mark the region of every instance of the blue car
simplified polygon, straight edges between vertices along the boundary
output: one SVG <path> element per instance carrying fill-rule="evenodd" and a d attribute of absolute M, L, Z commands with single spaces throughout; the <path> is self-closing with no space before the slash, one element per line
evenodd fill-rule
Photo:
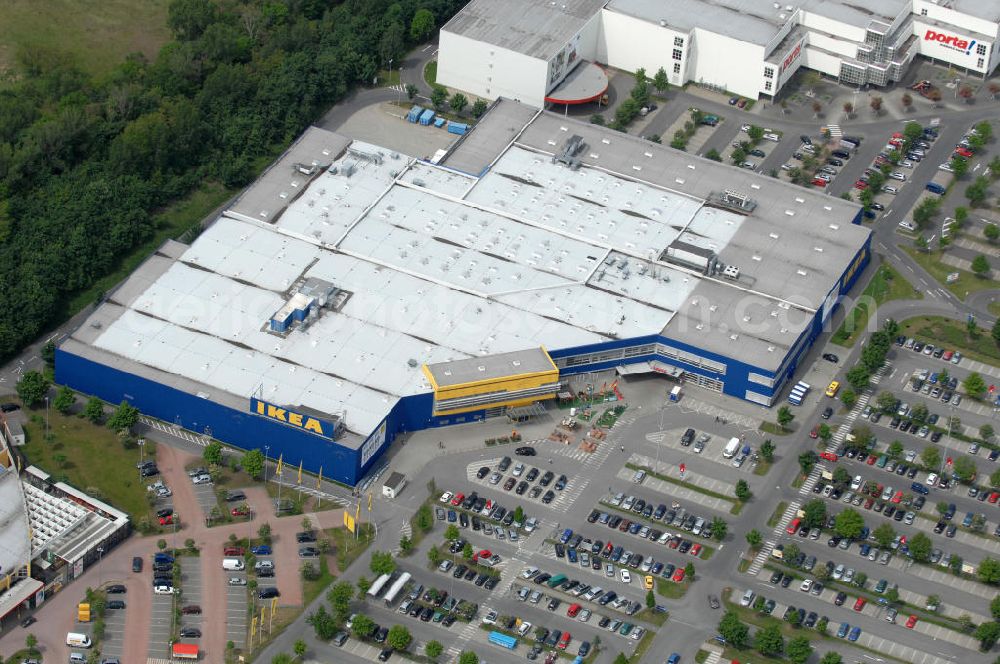
<path fill-rule="evenodd" d="M 852 642 L 856 642 L 860 636 L 861 632 L 861 628 L 856 626 L 851 630 L 849 635 L 848 640 Z"/>
<path fill-rule="evenodd" d="M 846 622 L 842 622 L 839 627 L 837 634 L 837 638 L 845 638 L 850 630 L 850 625 Z"/>
<path fill-rule="evenodd" d="M 680 655 L 676 652 L 671 654 L 667 661 L 667 664 L 677 664 L 680 660 Z"/>
<path fill-rule="evenodd" d="M 566 553 L 567 557 L 571 563 L 577 563 L 578 559 L 577 553 L 576 549 L 569 548 Z"/>
<path fill-rule="evenodd" d="M 566 544 L 573 535 L 572 529 L 565 529 L 560 537 L 560 543 Z"/>
<path fill-rule="evenodd" d="M 154 562 L 159 563 L 174 563 L 174 558 L 167 554 L 163 553 L 155 553 L 154 556 Z"/>
<path fill-rule="evenodd" d="M 258 545 L 250 548 L 252 554 L 259 556 L 270 555 L 272 554 L 272 550 L 271 546 L 267 545 Z"/>

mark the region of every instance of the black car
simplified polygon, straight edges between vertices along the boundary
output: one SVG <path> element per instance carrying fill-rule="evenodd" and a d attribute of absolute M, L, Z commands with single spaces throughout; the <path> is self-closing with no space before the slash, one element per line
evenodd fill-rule
<path fill-rule="evenodd" d="M 261 587 L 258 591 L 258 599 L 269 599 L 281 596 L 277 588 L 272 586 L 268 586 L 266 587 Z"/>
<path fill-rule="evenodd" d="M 600 515 L 599 510 L 593 509 L 587 518 L 587 523 L 592 523 L 596 522 Z"/>
<path fill-rule="evenodd" d="M 498 465 L 498 470 L 505 473 L 510 466 L 512 462 L 511 457 L 504 456 L 501 460 Z"/>
<path fill-rule="evenodd" d="M 530 446 L 524 446 L 515 449 L 515 454 L 522 456 L 536 456 L 537 452 L 535 448 Z"/>
<path fill-rule="evenodd" d="M 532 482 L 537 478 L 539 474 L 539 470 L 536 468 L 531 468 L 525 477 L 525 481 Z"/>
<path fill-rule="evenodd" d="M 843 605 L 847 598 L 847 593 L 842 591 L 837 593 L 834 601 L 835 605 L 839 606 Z"/>
<path fill-rule="evenodd" d="M 423 622 L 429 622 L 434 613 L 433 609 L 430 607 L 426 607 L 420 615 L 420 620 Z"/>
<path fill-rule="evenodd" d="M 158 468 L 155 465 L 145 466 L 146 467 L 141 468 L 140 473 L 142 477 L 146 478 L 155 476 L 159 474 Z"/>
<path fill-rule="evenodd" d="M 539 481 L 540 486 L 547 487 L 551 483 L 555 476 L 552 471 L 546 471 L 545 473 Z"/>
<path fill-rule="evenodd" d="M 830 362 L 835 363 L 839 362 L 839 358 L 837 355 L 830 353 L 823 353 L 822 358 Z"/>
<path fill-rule="evenodd" d="M 315 532 L 311 531 L 304 531 L 296 534 L 296 539 L 297 543 L 307 543 L 316 541 L 316 536 Z"/>
<path fill-rule="evenodd" d="M 490 471 L 489 467 L 484 466 L 478 470 L 476 475 L 477 479 L 482 479 L 488 475 Z"/>
<path fill-rule="evenodd" d="M 830 419 L 831 416 L 832 418 L 833 411 L 832 407 L 826 407 L 821 415 L 822 419 Z"/>
<path fill-rule="evenodd" d="M 386 648 L 381 651 L 377 659 L 382 662 L 388 661 L 392 654 L 394 652 L 392 648 Z"/>
<path fill-rule="evenodd" d="M 0 412 L 8 413 L 16 411 L 20 409 L 20 407 L 18 404 L 11 402 L 6 402 L 0 405 Z"/>
<path fill-rule="evenodd" d="M 202 635 L 200 629 L 193 627 L 185 627 L 180 630 L 179 636 L 183 638 L 200 638 Z"/>
<path fill-rule="evenodd" d="M 541 501 L 545 504 L 549 504 L 555 499 L 555 494 L 552 490 L 548 490 L 543 496 Z"/>
<path fill-rule="evenodd" d="M 157 511 L 157 516 L 160 518 L 165 518 L 171 516 L 173 512 L 172 508 L 164 508 Z"/>
<path fill-rule="evenodd" d="M 556 490 L 563 490 L 567 484 L 568 480 L 567 475 L 560 475 L 556 482 L 555 487 Z"/>
<path fill-rule="evenodd" d="M 378 643 L 385 643 L 388 633 L 388 628 L 384 627 L 379 627 L 374 636 L 374 640 Z"/>
<path fill-rule="evenodd" d="M 810 137 L 806 135 L 802 135 L 801 134 L 800 139 L 802 143 L 808 145 L 812 145 L 812 142 Z"/>
<path fill-rule="evenodd" d="M 28 627 L 36 622 L 36 618 L 33 616 L 28 616 L 19 623 L 22 628 L 26 628 Z"/>
<path fill-rule="evenodd" d="M 127 590 L 125 586 L 121 584 L 111 584 L 106 589 L 106 594 L 123 594 L 127 592 Z"/>
<path fill-rule="evenodd" d="M 133 557 L 132 562 L 132 572 L 141 572 L 143 567 L 143 558 L 136 556 L 138 557 Z"/>
<path fill-rule="evenodd" d="M 498 585 L 500 577 L 496 576 L 490 576 L 490 578 L 485 582 L 484 586 L 486 590 L 492 590 Z"/>
<path fill-rule="evenodd" d="M 126 608 L 126 603 L 122 600 L 108 600 L 106 607 L 108 609 L 114 609 L 121 610 Z"/>

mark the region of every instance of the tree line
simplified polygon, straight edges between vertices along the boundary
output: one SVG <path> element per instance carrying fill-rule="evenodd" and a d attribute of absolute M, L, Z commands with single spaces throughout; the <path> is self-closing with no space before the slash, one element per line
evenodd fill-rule
<path fill-rule="evenodd" d="M 67 300 L 113 270 L 125 255 L 154 233 L 154 213 L 208 180 L 239 188 L 253 180 L 259 170 L 329 106 L 345 97 L 357 83 L 370 83 L 391 58 L 398 62 L 410 47 L 428 37 L 464 4 L 461 0 L 232 0 L 171 0 L 167 18 L 173 37 L 151 61 L 132 53 L 108 75 L 92 78 L 63 58 L 34 49 L 21 55 L 21 78 L 0 92 L 0 284 L 6 304 L 0 311 L 0 357 L 8 357 L 63 315 Z"/>

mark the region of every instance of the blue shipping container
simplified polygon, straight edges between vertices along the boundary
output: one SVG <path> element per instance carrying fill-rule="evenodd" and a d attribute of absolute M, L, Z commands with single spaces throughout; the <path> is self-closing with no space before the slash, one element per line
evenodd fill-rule
<path fill-rule="evenodd" d="M 463 123 L 449 122 L 448 128 L 448 132 L 453 134 L 464 135 L 468 130 L 468 125 Z"/>
<path fill-rule="evenodd" d="M 438 128 L 442 127 L 445 123 L 446 119 L 442 117 L 438 117 L 434 122 L 434 127 Z"/>
<path fill-rule="evenodd" d="M 409 112 L 407 116 L 407 120 L 412 123 L 416 123 L 419 119 L 421 115 L 424 111 L 424 109 L 418 105 L 414 105 Z"/>
<path fill-rule="evenodd" d="M 430 125 L 433 120 L 435 116 L 435 112 L 430 109 L 426 109 L 421 113 L 419 120 L 419 124 L 424 125 Z"/>
<path fill-rule="evenodd" d="M 517 639 L 511 636 L 506 635 L 500 632 L 494 631 L 489 634 L 488 639 L 490 643 L 512 650 L 516 648 L 517 644 Z"/>

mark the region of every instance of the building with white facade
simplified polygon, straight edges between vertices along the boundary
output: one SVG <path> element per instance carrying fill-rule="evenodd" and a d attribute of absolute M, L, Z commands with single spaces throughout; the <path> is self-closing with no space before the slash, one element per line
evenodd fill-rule
<path fill-rule="evenodd" d="M 801 0 L 797 2 L 765 0 L 689 0 L 665 3 L 660 0 L 521 0 L 499 3 L 474 0 L 441 29 L 438 82 L 490 99 L 506 95 L 534 105 L 585 101 L 585 94 L 569 100 L 560 90 L 585 63 L 600 63 L 629 72 L 643 67 L 650 75 L 662 67 L 673 85 L 695 82 L 752 98 L 774 97 L 800 67 L 808 67 L 852 86 L 884 86 L 901 79 L 917 55 L 984 77 L 994 70 L 1000 59 L 996 43 L 1000 34 L 1000 0 L 873 0 L 864 4 L 845 0 Z"/>

